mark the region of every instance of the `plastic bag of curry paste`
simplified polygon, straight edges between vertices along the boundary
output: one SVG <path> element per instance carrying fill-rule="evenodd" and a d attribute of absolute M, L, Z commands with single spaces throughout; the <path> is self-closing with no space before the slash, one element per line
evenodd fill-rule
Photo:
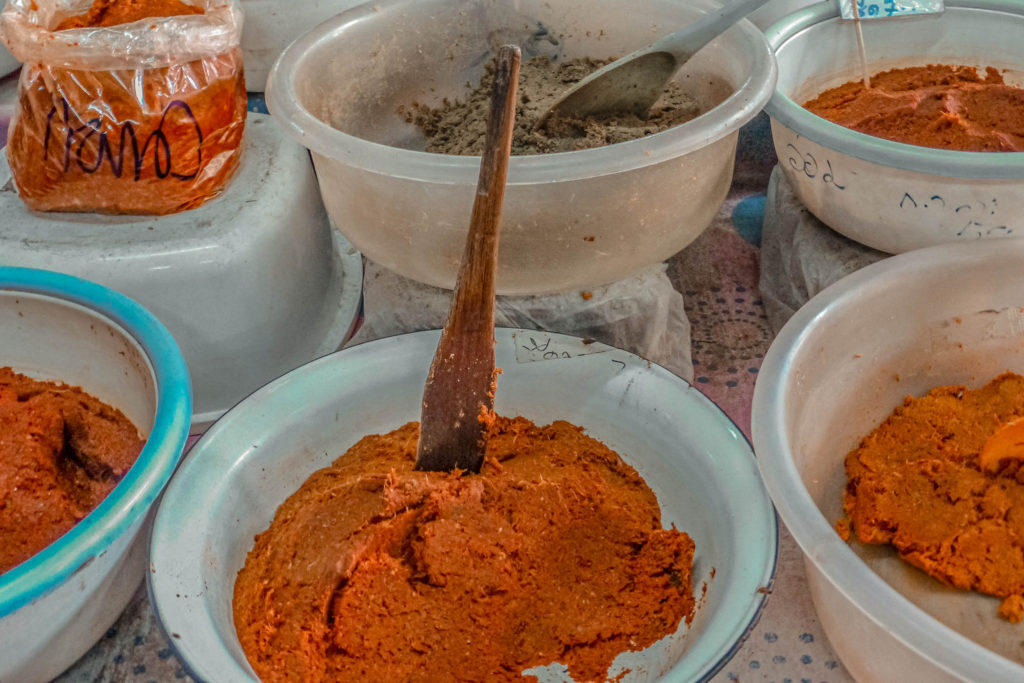
<path fill-rule="evenodd" d="M 246 98 L 240 42 L 242 16 L 238 0 L 9 0 L 0 17 L 3 39 L 14 56 L 24 63 L 19 82 L 19 101 L 8 134 L 7 157 L 19 195 L 34 210 L 145 214 L 167 214 L 196 207 L 225 188 L 238 164 L 246 115 Z"/>

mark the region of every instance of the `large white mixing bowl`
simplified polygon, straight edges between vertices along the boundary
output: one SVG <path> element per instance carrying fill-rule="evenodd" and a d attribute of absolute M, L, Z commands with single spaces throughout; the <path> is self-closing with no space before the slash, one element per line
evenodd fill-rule
<path fill-rule="evenodd" d="M 920 396 L 935 386 L 957 384 L 978 387 L 1005 370 L 1024 371 L 1024 239 L 942 245 L 895 256 L 862 269 L 821 292 L 791 318 L 770 347 L 758 376 L 753 403 L 753 440 L 763 478 L 783 520 L 804 553 L 810 591 L 826 634 L 847 668 L 858 681 L 971 681 L 997 683 L 1024 679 L 1019 628 L 995 617 L 999 599 L 950 589 L 903 563 L 891 550 L 845 543 L 832 526 L 842 515 L 846 455 L 908 395 Z"/>

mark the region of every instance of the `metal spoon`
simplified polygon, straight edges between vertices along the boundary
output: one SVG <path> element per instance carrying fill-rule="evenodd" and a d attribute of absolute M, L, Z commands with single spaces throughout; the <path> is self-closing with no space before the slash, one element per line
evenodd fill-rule
<path fill-rule="evenodd" d="M 671 78 L 693 55 L 743 17 L 764 4 L 768 0 L 740 0 L 707 14 L 695 22 L 657 40 L 648 46 L 616 60 L 589 75 L 571 88 L 540 117 L 535 128 L 542 128 L 551 115 L 583 117 L 612 112 L 625 112 L 644 116 L 663 91 Z"/>
<path fill-rule="evenodd" d="M 482 408 L 493 409 L 495 366 L 494 343 L 495 273 L 497 265 L 500 219 L 514 124 L 518 75 L 521 58 L 519 47 L 506 45 L 498 51 L 489 115 L 479 177 L 469 230 L 451 307 L 424 387 L 416 470 L 449 471 L 457 468 L 478 473 L 484 456 L 484 427 L 479 419 Z"/>

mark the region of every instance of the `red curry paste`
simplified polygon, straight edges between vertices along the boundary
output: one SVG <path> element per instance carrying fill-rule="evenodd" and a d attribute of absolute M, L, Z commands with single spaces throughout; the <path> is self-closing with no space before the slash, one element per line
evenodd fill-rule
<path fill-rule="evenodd" d="M 903 559 L 946 584 L 1005 598 L 999 615 L 1018 623 L 1024 614 L 1024 461 L 1009 459 L 992 472 L 979 465 L 979 454 L 987 440 L 1000 426 L 1024 415 L 1024 377 L 1006 372 L 974 391 L 962 385 L 936 387 L 920 398 L 908 397 L 883 423 L 862 439 L 860 445 L 846 456 L 847 483 L 844 494 L 845 518 L 838 523 L 838 532 L 846 539 L 853 534 L 863 543 L 892 545 Z"/>
<path fill-rule="evenodd" d="M 94 0 L 93 4 L 87 12 L 65 19 L 57 26 L 56 30 L 63 30 L 73 28 L 114 26 L 153 17 L 166 17 L 190 14 L 203 14 L 202 8 L 186 4 L 180 0 Z"/>
<path fill-rule="evenodd" d="M 6 367 L 0 369 L 0 573 L 7 571 L 45 548 L 81 520 L 106 497 L 135 461 L 144 444 L 137 430 L 121 412 L 75 387 L 57 383 L 33 380 Z"/>
<path fill-rule="evenodd" d="M 915 145 L 963 151 L 1006 152 L 1024 152 L 1024 89 L 1006 85 L 1001 74 L 992 67 L 987 68 L 983 78 L 973 66 L 928 65 L 923 67 L 900 68 L 876 74 L 870 78 L 871 88 L 866 90 L 862 81 L 854 81 L 826 91 L 803 105 L 809 111 L 840 125 L 874 136 Z"/>
<path fill-rule="evenodd" d="M 618 653 L 642 649 L 676 630 L 682 618 L 691 621 L 695 602 L 690 584 L 694 545 L 688 534 L 662 527 L 657 499 L 641 477 L 615 453 L 571 424 L 559 421 L 542 428 L 523 418 L 495 417 L 489 426 L 486 458 L 480 475 L 413 471 L 419 427 L 413 422 L 390 433 L 365 437 L 331 465 L 315 473 L 279 508 L 269 529 L 259 535 L 236 581 L 233 606 L 237 633 L 250 663 L 264 682 L 293 680 L 520 681 L 522 670 L 555 662 L 564 663 L 577 681 L 603 680 Z"/>

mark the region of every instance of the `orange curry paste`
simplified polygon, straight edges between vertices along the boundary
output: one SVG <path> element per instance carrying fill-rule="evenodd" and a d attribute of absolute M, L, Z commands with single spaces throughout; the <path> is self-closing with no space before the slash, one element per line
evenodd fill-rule
<path fill-rule="evenodd" d="M 861 543 L 891 544 L 905 560 L 948 585 L 1005 598 L 999 614 L 1013 623 L 1022 620 L 1024 609 L 1024 460 L 1006 459 L 992 472 L 980 467 L 979 453 L 988 439 L 1001 425 L 1024 415 L 1024 377 L 1007 372 L 980 389 L 970 390 L 963 386 L 939 386 L 920 398 L 909 397 L 846 458 L 847 483 L 844 500 L 845 518 L 836 526 L 845 539 L 853 532 Z"/>
<path fill-rule="evenodd" d="M 21 82 L 19 107 L 11 127 L 6 153 L 19 194 L 30 208 L 43 211 L 68 211 L 137 214 L 168 214 L 196 207 L 220 192 L 237 169 L 246 115 L 246 96 L 241 49 L 237 48 L 224 53 L 162 67 L 95 70 L 43 64 L 27 65 Z M 66 19 L 59 28 L 103 26 L 155 16 L 202 13 L 201 9 L 173 0 L 96 0 L 88 13 Z"/>
<path fill-rule="evenodd" d="M 365 437 L 331 465 L 313 474 L 278 510 L 269 529 L 258 536 L 234 587 L 235 628 L 250 663 L 264 682 L 293 680 L 518 681 L 524 669 L 561 661 L 577 681 L 604 680 L 617 653 L 647 647 L 692 619 L 695 601 L 690 587 L 694 545 L 687 533 L 662 528 L 657 500 L 642 478 L 614 452 L 565 421 L 540 428 L 524 418 L 495 417 L 490 424 L 485 461 L 480 475 L 413 471 L 419 427 L 412 422 L 388 434 Z"/>
<path fill-rule="evenodd" d="M 203 14 L 202 8 L 186 4 L 180 0 L 94 0 L 93 4 L 87 12 L 66 19 L 59 23 L 56 30 L 63 30 L 73 28 L 114 26 L 153 17 L 167 17 L 191 14 Z"/>
<path fill-rule="evenodd" d="M 942 65 L 929 65 L 922 67 L 900 68 L 877 74 L 870 78 L 871 88 L 866 90 L 862 81 L 854 81 L 826 91 L 803 105 L 809 111 L 840 125 L 874 136 L 915 145 L 961 151 L 1012 152 L 1024 151 L 1024 90 L 1006 85 L 1001 74 L 990 66 L 982 78 L 974 67 Z"/>
<path fill-rule="evenodd" d="M 133 464 L 144 444 L 137 430 L 121 412 L 75 387 L 30 379 L 7 368 L 0 368 L 0 573 L 7 571 L 43 549 L 69 530 L 104 499 Z"/>

